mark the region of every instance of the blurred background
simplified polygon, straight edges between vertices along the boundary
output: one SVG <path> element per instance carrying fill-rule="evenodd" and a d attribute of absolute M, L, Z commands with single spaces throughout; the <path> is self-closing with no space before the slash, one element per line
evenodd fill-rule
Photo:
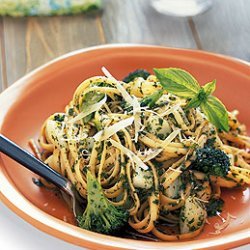
<path fill-rule="evenodd" d="M 35 68 L 59 56 L 71 51 L 97 45 L 116 43 L 137 43 L 196 49 L 214 52 L 231 56 L 250 62 L 250 0 L 244 0 L 118 0 L 0 0 L 0 91 L 5 89 L 18 79 Z M 65 249 L 80 249 L 43 233 L 34 228 L 15 215 L 0 203 L 0 242 L 4 249 L 52 249 L 56 248 Z M 249 245 L 240 249 L 248 249 Z"/>
<path fill-rule="evenodd" d="M 102 0 L 100 9 L 77 15 L 44 17 L 22 17 L 16 18 L 5 16 L 0 18 L 1 67 L 0 74 L 0 82 L 3 89 L 31 70 L 56 57 L 71 51 L 95 45 L 114 43 L 139 43 L 206 50 L 232 56 L 250 61 L 250 0 L 212 0 L 212 7 L 202 14 L 186 17 L 166 15 L 158 12 L 151 4 L 158 0 Z M 4 2 L 28 2 L 37 0 L 0 0 L 0 15 L 2 6 Z M 172 4 L 168 3 L 180 0 L 161 0 L 163 8 Z M 81 0 L 94 4 L 101 0 Z M 185 4 L 183 10 L 189 12 L 190 5 Z M 191 0 L 181 0 L 183 3 Z M 176 10 L 182 8 L 174 6 Z M 41 3 L 49 0 L 40 0 Z M 58 0 L 53 2 L 65 2 Z M 82 2 L 75 0 L 71 2 Z"/>

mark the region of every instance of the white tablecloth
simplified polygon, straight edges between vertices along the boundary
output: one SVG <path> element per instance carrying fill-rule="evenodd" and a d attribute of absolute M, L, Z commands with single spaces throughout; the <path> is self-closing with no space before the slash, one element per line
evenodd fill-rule
<path fill-rule="evenodd" d="M 78 247 L 51 236 L 37 229 L 19 217 L 10 210 L 0 201 L 0 248 L 3 250 L 53 250 L 57 249 L 62 250 L 84 250 L 84 248 Z"/>

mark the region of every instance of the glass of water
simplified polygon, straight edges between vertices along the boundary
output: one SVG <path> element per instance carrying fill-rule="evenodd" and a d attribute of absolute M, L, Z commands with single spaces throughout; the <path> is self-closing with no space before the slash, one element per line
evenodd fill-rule
<path fill-rule="evenodd" d="M 197 15 L 203 13 L 209 9 L 212 5 L 212 1 L 210 0 L 152 0 L 151 3 L 155 10 L 159 12 L 160 13 L 173 16 L 186 17 L 196 16 Z"/>

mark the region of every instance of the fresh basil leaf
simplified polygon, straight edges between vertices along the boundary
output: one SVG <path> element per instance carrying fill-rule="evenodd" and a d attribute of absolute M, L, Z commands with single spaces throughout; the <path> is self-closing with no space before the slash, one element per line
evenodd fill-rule
<path fill-rule="evenodd" d="M 196 108 L 200 106 L 201 104 L 201 100 L 200 100 L 198 95 L 197 95 L 191 99 L 185 107 L 185 109 Z"/>
<path fill-rule="evenodd" d="M 205 86 L 201 87 L 195 78 L 189 73 L 184 70 L 176 68 L 165 68 L 161 69 L 154 69 L 155 74 L 163 88 L 169 92 L 180 97 L 188 99 L 189 101 L 185 109 L 192 108 L 196 108 L 200 106 L 202 110 L 205 114 L 210 122 L 216 126 L 217 128 L 225 131 L 229 131 L 228 115 L 227 111 L 225 107 L 221 101 L 215 97 L 211 95 L 215 90 L 216 86 L 216 82 L 215 80 L 206 84 Z"/>
<path fill-rule="evenodd" d="M 226 132 L 229 131 L 229 125 L 228 118 L 228 114 L 226 109 L 222 102 L 217 98 L 213 96 L 209 95 L 211 96 L 208 96 L 206 102 L 202 102 L 201 104 L 201 108 L 204 113 L 207 117 L 210 122 L 218 129 L 220 129 L 226 131 Z"/>
<path fill-rule="evenodd" d="M 206 102 L 208 96 L 205 92 L 203 88 L 201 88 L 198 94 L 198 98 L 200 101 L 201 102 Z"/>
<path fill-rule="evenodd" d="M 202 87 L 204 90 L 207 96 L 212 94 L 215 90 L 216 86 L 216 80 L 212 80 L 214 81 L 208 83 L 204 86 Z"/>
<path fill-rule="evenodd" d="M 196 108 L 202 104 L 200 103 L 206 102 L 207 98 L 207 96 L 208 96 L 203 88 L 201 88 L 196 96 L 192 98 L 188 104 L 185 108 L 187 109 L 192 108 Z"/>
<path fill-rule="evenodd" d="M 188 98 L 192 98 L 199 92 L 200 88 L 199 84 L 197 81 L 191 74 L 184 70 L 176 68 L 163 68 L 161 69 L 154 69 L 155 74 L 158 79 L 163 87 L 165 89 L 169 92 L 178 96 Z"/>

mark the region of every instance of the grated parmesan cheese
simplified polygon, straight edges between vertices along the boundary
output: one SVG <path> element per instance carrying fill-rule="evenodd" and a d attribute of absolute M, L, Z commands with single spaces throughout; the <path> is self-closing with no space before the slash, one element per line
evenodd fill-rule
<path fill-rule="evenodd" d="M 226 229 L 229 225 L 231 223 L 232 219 L 236 219 L 236 217 L 228 213 L 227 216 L 227 218 L 226 219 L 222 217 L 223 218 L 223 222 L 222 224 L 216 223 L 214 224 L 215 232 L 211 232 L 210 234 L 216 234 L 216 235 L 221 233 L 222 230 Z"/>
<path fill-rule="evenodd" d="M 93 137 L 96 141 L 101 141 L 106 140 L 119 131 L 129 126 L 133 123 L 134 119 L 133 117 L 130 117 L 114 124 L 113 125 L 106 128 L 96 133 Z"/>
<path fill-rule="evenodd" d="M 180 132 L 180 129 L 176 129 L 163 141 L 162 146 L 163 149 L 169 145 L 176 137 Z"/>
<path fill-rule="evenodd" d="M 171 167 L 168 168 L 173 171 L 178 173 L 182 173 L 182 171 L 178 169 L 175 169 Z"/>
<path fill-rule="evenodd" d="M 119 143 L 111 139 L 109 140 L 113 146 L 117 148 L 123 153 L 129 157 L 133 164 L 136 163 L 136 166 L 142 168 L 143 170 L 147 170 L 148 168 L 148 166 L 137 156 L 130 150 Z"/>
<path fill-rule="evenodd" d="M 151 148 L 150 152 L 151 151 L 143 160 L 143 162 L 146 162 L 154 158 L 160 153 L 161 153 L 163 149 L 158 149 L 152 150 Z"/>
<path fill-rule="evenodd" d="M 204 200 L 197 197 L 195 197 L 195 199 L 201 202 L 205 203 L 209 203 L 209 201 Z"/>
<path fill-rule="evenodd" d="M 206 224 L 210 225 L 211 224 L 208 220 L 207 218 L 206 221 L 205 219 Z"/>
<path fill-rule="evenodd" d="M 176 104 L 176 105 L 168 109 L 164 112 L 160 114 L 158 114 L 162 117 L 169 115 L 174 112 L 178 110 L 180 108 L 180 104 Z"/>
<path fill-rule="evenodd" d="M 87 110 L 84 112 L 82 112 L 75 117 L 69 120 L 68 119 L 68 123 L 73 123 L 77 122 L 77 121 L 82 119 L 92 113 L 99 110 L 106 102 L 107 100 L 107 96 L 105 95 L 103 99 L 97 103 L 94 104 L 89 106 Z"/>
<path fill-rule="evenodd" d="M 140 115 L 141 109 L 140 104 L 136 97 L 130 95 L 127 91 L 118 80 L 115 79 L 105 67 L 102 67 L 102 70 L 104 74 L 108 77 L 113 79 L 116 83 L 116 87 L 120 92 L 122 96 L 127 103 L 132 106 L 133 110 L 134 119 L 135 133 L 135 139 L 134 137 L 135 142 L 137 142 L 140 129 L 141 125 L 142 127 Z"/>
<path fill-rule="evenodd" d="M 103 66 L 101 69 L 105 76 L 109 78 L 115 79 L 107 69 Z"/>

